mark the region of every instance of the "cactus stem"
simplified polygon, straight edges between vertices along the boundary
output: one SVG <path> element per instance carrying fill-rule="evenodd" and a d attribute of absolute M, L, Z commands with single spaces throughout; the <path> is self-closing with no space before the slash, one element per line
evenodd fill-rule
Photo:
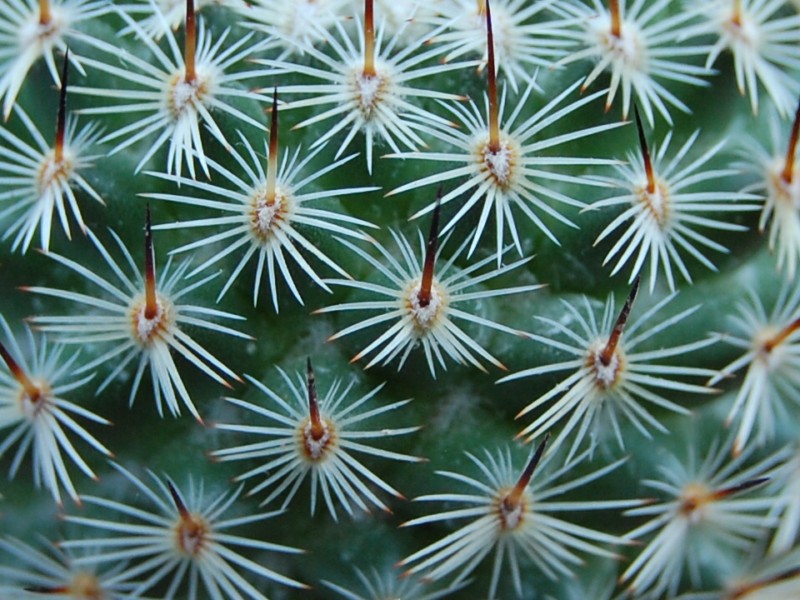
<path fill-rule="evenodd" d="M 9 370 L 22 387 L 26 398 L 34 405 L 42 398 L 43 392 L 40 386 L 33 382 L 8 351 L 4 345 L 0 342 L 0 354 L 7 366 Z"/>
<path fill-rule="evenodd" d="M 609 0 L 609 8 L 611 19 L 611 35 L 617 38 L 621 38 L 621 26 L 622 24 L 619 4 L 619 0 Z"/>
<path fill-rule="evenodd" d="M 365 0 L 364 44 L 364 60 L 363 77 L 374 77 L 377 75 L 375 67 L 375 39 L 374 16 L 374 4 L 373 0 Z"/>
<path fill-rule="evenodd" d="M 783 180 L 787 184 L 791 184 L 793 179 L 797 144 L 800 131 L 800 103 L 799 101 L 796 111 L 787 151 L 784 167 L 781 175 Z"/>
<path fill-rule="evenodd" d="M 421 282 L 417 298 L 419 305 L 424 308 L 430 304 L 435 262 L 437 252 L 439 228 L 439 221 L 441 205 L 441 198 L 442 194 L 441 187 L 437 193 L 436 206 L 433 213 L 427 245 Z"/>
<path fill-rule="evenodd" d="M 149 203 L 146 209 L 145 232 L 145 302 L 144 317 L 149 320 L 155 319 L 158 313 L 158 303 L 156 289 L 156 279 L 154 253 L 154 249 L 152 237 L 150 208 Z"/>
<path fill-rule="evenodd" d="M 184 41 L 185 83 L 193 83 L 196 78 L 196 65 L 195 61 L 196 49 L 196 17 L 194 4 L 194 0 L 186 0 L 185 40 Z"/>
<path fill-rule="evenodd" d="M 67 48 L 65 53 L 61 76 L 61 85 L 59 99 L 59 103 L 54 150 L 54 162 L 59 165 L 63 159 L 63 153 L 65 133 L 66 109 L 66 102 L 68 82 L 68 68 L 69 48 Z"/>
<path fill-rule="evenodd" d="M 49 25 L 52 19 L 52 14 L 49 0 L 39 0 L 39 24 L 43 26 Z"/>
<path fill-rule="evenodd" d="M 501 150 L 499 120 L 499 108 L 497 90 L 494 42 L 492 24 L 490 2 L 485 0 L 486 14 L 487 41 L 488 61 L 488 71 L 487 75 L 488 81 L 489 115 L 489 137 L 488 150 L 493 153 L 497 153 Z"/>
<path fill-rule="evenodd" d="M 609 366 L 616 351 L 617 347 L 625 326 L 628 320 L 632 306 L 636 298 L 640 283 L 640 277 L 637 276 L 634 282 L 627 298 L 621 310 L 608 341 L 599 356 L 600 360 L 605 367 Z"/>

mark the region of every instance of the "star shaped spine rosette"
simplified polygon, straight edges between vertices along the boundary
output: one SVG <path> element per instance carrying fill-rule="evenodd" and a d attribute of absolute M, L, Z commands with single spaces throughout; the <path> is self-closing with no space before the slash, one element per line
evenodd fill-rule
<path fill-rule="evenodd" d="M 658 0 L 654 2 L 635 0 L 628 9 L 626 0 L 609 0 L 607 9 L 601 0 L 592 0 L 591 7 L 577 1 L 563 3 L 560 8 L 581 23 L 582 30 L 568 36 L 580 44 L 581 48 L 558 62 L 556 66 L 565 66 L 574 62 L 589 59 L 596 63 L 582 83 L 581 90 L 585 91 L 606 71 L 611 72 L 605 112 L 610 110 L 618 93 L 621 92 L 622 118 L 627 119 L 634 96 L 652 127 L 654 123 L 654 109 L 671 125 L 672 121 L 669 106 L 690 114 L 690 108 L 660 81 L 699 86 L 708 86 L 703 77 L 714 73 L 709 69 L 683 61 L 708 53 L 708 46 L 680 44 L 679 40 L 693 18 L 686 10 L 670 16 L 666 15 L 671 0 Z"/>
<path fill-rule="evenodd" d="M 785 117 L 791 112 L 795 99 L 800 91 L 796 76 L 800 70 L 800 15 L 785 13 L 785 0 L 710 0 L 699 4 L 687 12 L 694 19 L 701 19 L 700 23 L 687 28 L 682 35 L 682 39 L 698 36 L 713 36 L 717 38 L 708 51 L 706 67 L 711 68 L 723 52 L 729 51 L 732 55 L 737 88 L 740 94 L 748 96 L 753 114 L 757 114 L 759 107 L 758 88 L 761 83 L 781 117 Z"/>
<path fill-rule="evenodd" d="M 646 266 L 649 270 L 649 286 L 651 293 L 655 288 L 659 272 L 663 272 L 670 290 L 675 291 L 674 267 L 687 282 L 692 283 L 692 277 L 681 253 L 687 254 L 715 273 L 718 269 L 703 253 L 704 248 L 727 254 L 730 250 L 696 229 L 701 228 L 725 232 L 739 232 L 748 230 L 746 226 L 721 220 L 717 215 L 760 210 L 760 205 L 746 202 L 758 199 L 751 193 L 707 190 L 708 182 L 726 181 L 739 174 L 737 168 L 703 170 L 725 145 L 724 139 L 690 162 L 687 157 L 697 141 L 699 130 L 690 136 L 673 157 L 667 158 L 673 134 L 671 130 L 651 155 L 637 110 L 636 117 L 640 146 L 639 154 L 630 153 L 627 164 L 616 166 L 620 176 L 617 185 L 624 190 L 624 194 L 597 201 L 589 206 L 590 210 L 621 206 L 626 208 L 611 221 L 595 240 L 595 246 L 625 226 L 626 227 L 604 258 L 603 265 L 616 260 L 611 276 L 619 272 L 633 259 L 629 282 L 633 281 Z"/>
<path fill-rule="evenodd" d="M 576 43 L 569 39 L 569 32 L 576 24 L 575 18 L 562 14 L 556 0 L 533 2 L 526 0 L 493 0 L 491 6 L 494 28 L 495 47 L 499 72 L 505 76 L 516 94 L 521 83 L 523 87 L 530 77 L 529 73 L 538 68 L 549 68 Z M 428 20 L 433 24 L 447 27 L 431 41 L 441 45 L 445 63 L 454 59 L 477 54 L 480 58 L 480 71 L 488 65 L 488 52 L 486 36 L 486 0 L 443 0 L 439 16 Z"/>
<path fill-rule="evenodd" d="M 791 423 L 797 422 L 787 405 L 791 402 L 797 405 L 800 380 L 800 285 L 787 283 L 782 286 L 771 312 L 767 314 L 764 304 L 753 290 L 749 291 L 749 301 L 739 305 L 737 314 L 730 317 L 733 331 L 718 336 L 722 341 L 744 351 L 742 355 L 727 365 L 709 380 L 709 385 L 714 385 L 747 367 L 746 373 L 728 414 L 726 423 L 729 427 L 735 420 L 739 422 L 733 446 L 734 454 L 744 451 L 755 429 L 754 445 L 763 446 L 775 437 L 777 425 L 782 422 Z"/>
<path fill-rule="evenodd" d="M 98 532 L 98 536 L 62 541 L 62 548 L 94 551 L 75 560 L 74 564 L 89 567 L 127 561 L 132 563 L 118 574 L 119 578 L 130 580 L 145 576 L 129 594 L 136 599 L 151 591 L 157 593 L 168 582 L 167 591 L 158 596 L 164 600 L 240 599 L 267 600 L 263 592 L 256 588 L 242 573 L 297 589 L 306 589 L 305 585 L 281 574 L 236 550 L 241 547 L 249 552 L 274 552 L 282 554 L 298 554 L 305 551 L 296 548 L 233 534 L 229 530 L 243 527 L 252 529 L 258 524 L 279 514 L 274 512 L 224 518 L 239 498 L 241 489 L 227 491 L 208 499 L 201 484 L 196 486 L 191 479 L 188 498 L 169 480 L 165 483 L 151 471 L 147 472 L 153 483 L 153 488 L 119 464 L 111 464 L 136 491 L 150 509 L 96 496 L 85 496 L 85 503 L 114 514 L 108 518 L 99 518 L 68 515 L 63 518 L 68 522 Z"/>
<path fill-rule="evenodd" d="M 708 387 L 679 381 L 677 377 L 707 377 L 715 371 L 699 367 L 652 363 L 694 352 L 716 343 L 714 337 L 676 346 L 636 351 L 641 346 L 652 346 L 655 340 L 696 312 L 701 307 L 695 306 L 663 320 L 659 313 L 674 299 L 676 294 L 669 295 L 647 310 L 626 328 L 639 283 L 637 279 L 615 322 L 615 303 L 612 295 L 606 302 L 599 323 L 587 297 L 583 297 L 583 312 L 567 301 L 563 301 L 564 311 L 577 326 L 569 327 L 559 320 L 538 316 L 537 320 L 563 339 L 535 334 L 528 334 L 533 341 L 574 356 L 567 360 L 530 368 L 500 379 L 498 383 L 564 371 L 572 371 L 568 377 L 531 402 L 518 414 L 517 419 L 542 407 L 548 407 L 519 433 L 530 441 L 549 431 L 557 424 L 566 420 L 553 445 L 553 450 L 572 437 L 569 458 L 585 443 L 588 435 L 592 447 L 606 436 L 609 427 L 620 448 L 625 448 L 620 420 L 628 421 L 642 435 L 651 438 L 651 430 L 667 433 L 667 429 L 643 404 L 685 415 L 691 412 L 662 394 L 671 391 L 687 394 L 708 394 L 716 391 Z"/>
<path fill-rule="evenodd" d="M 499 264 L 507 230 L 517 251 L 523 256 L 521 239 L 527 234 L 518 224 L 514 214 L 517 209 L 554 243 L 560 243 L 543 216 L 574 228 L 578 226 L 552 204 L 583 208 L 584 203 L 556 189 L 562 182 L 586 186 L 608 186 L 601 180 L 555 172 L 543 167 L 556 166 L 591 166 L 615 164 L 615 160 L 542 155 L 541 153 L 562 144 L 609 130 L 617 124 L 603 125 L 548 138 L 533 140 L 543 129 L 595 99 L 602 93 L 592 94 L 557 110 L 557 105 L 574 92 L 576 85 L 571 86 L 552 100 L 534 115 L 515 128 L 514 124 L 534 87 L 531 83 L 521 98 L 499 135 L 501 145 L 497 151 L 489 148 L 489 128 L 476 104 L 470 101 L 467 107 L 453 104 L 445 106 L 464 126 L 450 131 L 439 130 L 437 135 L 458 149 L 462 153 L 416 152 L 396 154 L 393 158 L 441 162 L 456 162 L 464 164 L 403 185 L 391 191 L 389 196 L 429 186 L 467 178 L 441 197 L 442 203 L 450 202 L 468 194 L 456 213 L 444 226 L 443 233 L 449 232 L 477 206 L 481 205 L 478 223 L 474 230 L 468 255 L 472 255 L 485 234 L 490 217 L 494 216 L 496 245 L 495 256 Z M 430 204 L 412 216 L 416 219 L 434 208 L 434 204 Z M 500 105 L 500 121 L 507 101 L 504 93 Z M 514 127 L 511 133 L 504 132 Z"/>
<path fill-rule="evenodd" d="M 768 229 L 768 243 L 770 251 L 776 253 L 776 268 L 780 273 L 785 268 L 787 280 L 794 280 L 800 258 L 800 178 L 800 167 L 797 156 L 797 145 L 800 132 L 800 104 L 799 104 L 788 140 L 784 143 L 781 129 L 786 125 L 775 118 L 770 120 L 770 127 L 773 152 L 769 152 L 755 139 L 749 138 L 741 149 L 742 159 L 734 165 L 743 172 L 754 176 L 756 181 L 742 189 L 742 193 L 754 193 L 764 199 L 758 226 L 761 233 Z"/>
<path fill-rule="evenodd" d="M 114 277 L 106 279 L 73 260 L 54 253 L 48 255 L 60 265 L 88 281 L 100 295 L 40 286 L 28 287 L 27 291 L 72 302 L 86 312 L 67 316 L 37 316 L 32 319 L 38 329 L 64 335 L 63 342 L 73 344 L 112 344 L 111 348 L 81 367 L 77 372 L 81 373 L 116 362 L 97 390 L 98 394 L 138 359 L 128 403 L 132 405 L 145 371 L 149 366 L 153 392 L 158 414 L 162 417 L 164 403 L 173 416 L 180 415 L 180 402 L 198 421 L 202 421 L 179 372 L 171 352 L 177 353 L 214 381 L 229 388 L 226 378 L 240 381 L 237 375 L 181 329 L 181 326 L 191 326 L 242 339 L 253 339 L 248 335 L 208 319 L 244 320 L 244 318 L 227 312 L 178 302 L 186 295 L 203 286 L 217 275 L 213 274 L 183 287 L 179 286 L 191 264 L 184 262 L 175 269 L 169 259 L 162 275 L 160 285 L 156 282 L 155 263 L 148 208 L 145 232 L 145 273 L 143 277 L 122 241 L 114 232 L 110 232 L 133 276 L 127 275 L 95 235 L 89 232 L 88 236 Z"/>
<path fill-rule="evenodd" d="M 416 257 L 410 242 L 397 232 L 391 231 L 400 259 L 378 242 L 373 243 L 384 262 L 345 240 L 340 240 L 373 267 L 389 285 L 364 281 L 342 280 L 329 280 L 328 283 L 366 292 L 383 299 L 347 302 L 320 309 L 317 313 L 352 311 L 382 311 L 376 315 L 346 327 L 329 338 L 334 340 L 377 325 L 391 323 L 390 327 L 352 358 L 352 363 L 375 352 L 365 369 L 377 364 L 385 365 L 400 356 L 398 371 L 402 368 L 413 349 L 421 345 L 431 374 L 435 379 L 437 362 L 446 371 L 445 356 L 460 365 L 471 365 L 481 370 L 486 370 L 480 361 L 484 360 L 501 369 L 506 367 L 456 324 L 455 320 L 464 321 L 499 331 L 519 335 L 518 331 L 458 308 L 456 304 L 533 291 L 543 286 L 533 285 L 474 291 L 467 290 L 502 276 L 526 264 L 529 258 L 479 273 L 496 259 L 491 255 L 461 270 L 454 264 L 463 253 L 469 240 L 465 241 L 437 272 L 436 265 L 441 249 L 438 242 L 440 205 L 437 201 L 427 244 L 419 232 L 421 260 Z"/>
<path fill-rule="evenodd" d="M 55 139 L 52 145 L 47 142 L 33 121 L 21 107 L 15 105 L 15 113 L 23 124 L 32 143 L 27 142 L 5 128 L 0 128 L 0 137 L 9 145 L 0 147 L 0 186 L 7 189 L 0 194 L 0 205 L 10 204 L 0 211 L 0 220 L 13 215 L 18 215 L 6 230 L 3 240 L 15 235 L 11 248 L 26 253 L 38 227 L 42 251 L 49 251 L 52 223 L 55 212 L 67 237 L 71 239 L 67 209 L 84 233 L 86 228 L 73 186 L 102 205 L 104 201 L 81 172 L 90 167 L 97 156 L 87 155 L 87 150 L 96 143 L 101 134 L 96 124 L 92 123 L 77 132 L 77 121 L 66 115 L 67 72 L 69 51 L 65 56 L 61 79 L 62 83 Z"/>
<path fill-rule="evenodd" d="M 55 58 L 56 51 L 67 53 L 67 40 L 71 38 L 82 41 L 92 41 L 90 37 L 77 31 L 73 27 L 96 18 L 109 11 L 109 3 L 103 1 L 81 0 L 69 0 L 53 3 L 48 0 L 10 0 L 0 4 L 0 95 L 3 99 L 3 116 L 7 121 L 30 68 L 42 57 L 53 81 L 60 86 L 59 70 Z M 72 55 L 70 59 L 75 68 L 84 73 L 78 57 Z"/>
<path fill-rule="evenodd" d="M 263 437 L 263 441 L 215 451 L 211 456 L 220 461 L 258 460 L 265 462 L 237 477 L 237 481 L 265 476 L 250 492 L 249 496 L 272 489 L 261 505 L 268 504 L 285 494 L 282 510 L 290 504 L 303 482 L 310 477 L 310 512 L 314 514 L 320 493 L 331 516 L 338 521 L 336 509 L 337 504 L 352 516 L 354 506 L 366 512 L 373 506 L 390 513 L 389 507 L 369 488 L 375 487 L 398 498 L 403 496 L 354 457 L 358 454 L 403 462 L 421 462 L 419 458 L 374 447 L 361 441 L 404 435 L 417 431 L 419 427 L 372 430 L 358 429 L 364 422 L 401 408 L 411 400 L 405 400 L 361 411 L 383 389 L 381 385 L 352 402 L 348 403 L 355 380 L 343 387 L 341 380 L 335 380 L 323 397 L 317 398 L 314 374 L 309 360 L 306 380 L 299 372 L 295 383 L 283 369 L 277 368 L 290 393 L 289 401 L 249 375 L 247 379 L 277 405 L 277 410 L 233 398 L 225 398 L 231 403 L 267 419 L 269 425 L 216 424 L 219 429 Z"/>
<path fill-rule="evenodd" d="M 571 115 L 603 93 L 593 94 L 574 102 L 559 106 L 576 90 L 577 82 L 553 98 L 531 116 L 515 125 L 536 84 L 532 78 L 505 122 L 506 93 L 498 100 L 491 8 L 487 3 L 486 34 L 488 51 L 487 90 L 485 101 L 486 119 L 475 103 L 470 100 L 467 107 L 457 104 L 441 104 L 464 126 L 455 129 L 432 123 L 426 125 L 428 134 L 454 146 L 460 152 L 409 152 L 390 155 L 394 158 L 463 164 L 400 186 L 387 195 L 392 195 L 454 180 L 467 179 L 442 196 L 441 202 L 446 203 L 468 194 L 458 210 L 442 230 L 444 234 L 454 227 L 477 205 L 483 203 L 468 254 L 472 255 L 481 240 L 490 216 L 494 214 L 497 263 L 499 267 L 503 250 L 506 225 L 521 257 L 523 252 L 513 208 L 520 211 L 553 242 L 558 244 L 557 238 L 540 216 L 539 212 L 567 226 L 578 227 L 549 203 L 553 202 L 579 208 L 585 204 L 553 188 L 564 183 L 594 186 L 607 185 L 596 179 L 551 171 L 549 167 L 612 165 L 615 161 L 600 159 L 541 155 L 556 147 L 615 128 L 620 124 L 599 125 L 546 138 L 539 136 L 543 131 Z M 411 217 L 417 217 L 434 209 L 433 203 Z"/>
<path fill-rule="evenodd" d="M 521 561 L 529 561 L 550 579 L 574 576 L 574 569 L 583 563 L 580 553 L 616 559 L 616 554 L 601 546 L 625 543 L 621 538 L 581 526 L 556 517 L 553 513 L 622 509 L 643 504 L 642 500 L 558 501 L 557 498 L 600 478 L 621 466 L 625 458 L 571 480 L 564 477 L 588 459 L 588 451 L 558 467 L 553 451 L 542 457 L 547 438 L 530 458 L 522 474 L 518 475 L 509 448 L 494 454 L 486 450 L 484 461 L 469 452 L 468 457 L 481 473 L 480 479 L 448 471 L 437 471 L 438 474 L 466 485 L 477 493 L 452 493 L 428 495 L 415 498 L 417 502 L 442 502 L 465 506 L 411 520 L 402 526 L 419 526 L 461 519 L 472 519 L 468 524 L 401 561 L 400 566 L 410 566 L 407 574 L 420 574 L 427 579 L 436 580 L 458 573 L 452 583 L 458 586 L 493 550 L 495 554 L 488 597 L 494 599 L 505 561 L 517 596 L 523 598 Z"/>
<path fill-rule="evenodd" d="M 44 337 L 36 340 L 30 330 L 26 328 L 28 348 L 25 352 L 15 338 L 7 322 L 0 315 L 0 330 L 7 346 L 0 342 L 0 356 L 6 369 L 0 369 L 0 430 L 11 428 L 0 444 L 0 458 L 18 442 L 10 470 L 11 478 L 16 475 L 26 454 L 32 453 L 33 479 L 37 488 L 43 485 L 48 489 L 57 503 L 62 503 L 61 488 L 78 504 L 80 499 L 69 474 L 64 455 L 88 477 L 97 479 L 95 473 L 80 455 L 67 434 L 71 433 L 102 454 L 110 457 L 111 452 L 74 418 L 76 417 L 98 424 L 109 425 L 107 420 L 65 398 L 93 378 L 93 374 L 76 379 L 78 352 L 64 359 L 66 348 L 60 344 L 50 347 Z"/>
<path fill-rule="evenodd" d="M 116 565 L 106 569 L 99 569 L 92 567 L 80 567 L 73 564 L 76 556 L 59 548 L 54 544 L 44 539 L 46 550 L 40 550 L 11 536 L 0 539 L 0 550 L 6 556 L 13 557 L 12 566 L 5 564 L 0 565 L 0 578 L 10 584 L 6 590 L 0 583 L 0 593 L 9 594 L 3 598 L 31 600 L 46 597 L 67 597 L 76 600 L 135 600 L 127 593 L 136 585 L 118 574 L 126 567 L 125 563 Z"/>
<path fill-rule="evenodd" d="M 287 147 L 279 166 L 277 90 L 273 102 L 270 142 L 266 149 L 267 165 L 266 172 L 249 141 L 240 134 L 246 157 L 232 148 L 230 156 L 240 168 L 237 173 L 211 159 L 206 159 L 211 171 L 223 179 L 225 186 L 151 172 L 149 174 L 189 188 L 192 192 L 188 195 L 157 193 L 142 194 L 148 198 L 224 212 L 222 216 L 180 221 L 154 227 L 161 230 L 185 229 L 226 226 L 227 230 L 179 247 L 172 254 L 188 252 L 222 242 L 228 244 L 190 272 L 192 276 L 216 264 L 227 256 L 244 248 L 244 254 L 230 274 L 217 299 L 221 299 L 256 255 L 257 261 L 253 287 L 253 305 L 257 306 L 260 287 L 265 271 L 274 310 L 278 312 L 278 285 L 275 273 L 280 273 L 297 301 L 304 304 L 301 295 L 290 269 L 287 257 L 293 261 L 311 281 L 326 291 L 330 290 L 306 259 L 304 254 L 309 254 L 341 276 L 350 277 L 343 269 L 304 235 L 304 229 L 366 240 L 365 234 L 350 227 L 376 227 L 365 221 L 326 209 L 312 207 L 310 203 L 377 190 L 375 187 L 358 187 L 327 190 L 315 185 L 320 179 L 350 162 L 356 155 L 341 158 L 301 178 L 317 158 L 323 146 L 302 155 L 300 146 L 292 153 Z"/>
<path fill-rule="evenodd" d="M 645 598 L 675 597 L 683 578 L 684 564 L 687 568 L 694 589 L 702 589 L 699 565 L 717 554 L 730 550 L 743 554 L 751 550 L 753 542 L 761 538 L 767 530 L 776 524 L 776 519 L 768 514 L 776 499 L 759 492 L 772 468 L 787 458 L 787 451 L 780 450 L 753 464 L 748 464 L 753 452 L 752 447 L 730 461 L 730 440 L 722 444 L 715 440 L 699 465 L 694 446 L 690 446 L 688 461 L 683 462 L 673 455 L 659 466 L 660 479 L 646 480 L 642 483 L 665 497 L 663 501 L 626 511 L 627 516 L 651 518 L 624 536 L 628 540 L 639 540 L 655 533 L 621 577 L 620 582 L 628 584 L 628 593 Z"/>
<path fill-rule="evenodd" d="M 333 106 L 298 123 L 296 129 L 337 119 L 312 145 L 312 149 L 327 142 L 341 132 L 347 132 L 336 153 L 336 158 L 342 155 L 360 132 L 364 135 L 365 155 L 368 172 L 372 172 L 374 145 L 380 139 L 394 152 L 400 153 L 400 145 L 410 150 L 426 145 L 418 132 L 433 123 L 445 128 L 453 126 L 450 122 L 420 106 L 425 99 L 454 100 L 461 97 L 454 94 L 414 87 L 415 80 L 433 77 L 473 65 L 473 63 L 430 64 L 440 53 L 436 47 L 415 54 L 417 49 L 426 45 L 429 39 L 422 39 L 398 49 L 399 32 L 388 40 L 384 40 L 383 24 L 375 31 L 372 0 L 365 0 L 366 18 L 355 17 L 358 48 L 339 20 L 327 42 L 335 56 L 330 56 L 315 48 L 304 47 L 305 53 L 313 60 L 311 65 L 275 59 L 257 59 L 253 61 L 268 67 L 261 75 L 282 76 L 289 72 L 323 82 L 281 86 L 282 94 L 306 94 L 312 97 L 288 102 L 286 109 Z"/>
<path fill-rule="evenodd" d="M 107 106 L 95 106 L 81 110 L 81 114 L 106 115 L 142 114 L 141 118 L 127 125 L 116 128 L 101 139 L 101 143 L 117 142 L 108 155 L 114 155 L 144 140 L 156 136 L 136 165 L 137 174 L 163 145 L 168 145 L 166 172 L 181 177 L 184 163 L 192 179 L 196 178 L 195 160 L 206 177 L 210 176 L 200 128 L 201 122 L 214 139 L 229 150 L 230 146 L 211 111 L 217 111 L 263 130 L 265 126 L 229 102 L 230 99 L 251 99 L 264 100 L 262 96 L 238 87 L 239 82 L 254 75 L 252 71 L 230 72 L 232 67 L 260 49 L 259 43 L 251 43 L 252 33 L 227 43 L 232 30 L 226 29 L 215 41 L 201 18 L 197 27 L 192 0 L 187 0 L 192 7 L 187 13 L 183 57 L 172 30 L 168 28 L 164 35 L 168 47 L 165 51 L 124 11 L 117 9 L 117 13 L 152 56 L 153 64 L 116 45 L 97 40 L 92 41 L 93 47 L 109 56 L 109 63 L 89 57 L 83 61 L 86 66 L 107 76 L 111 76 L 132 87 L 74 87 L 74 92 L 114 102 Z M 116 61 L 122 61 L 123 66 L 115 66 Z"/>

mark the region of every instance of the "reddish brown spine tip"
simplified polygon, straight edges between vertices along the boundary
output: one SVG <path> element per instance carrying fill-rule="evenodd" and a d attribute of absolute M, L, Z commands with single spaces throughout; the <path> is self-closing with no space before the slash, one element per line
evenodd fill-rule
<path fill-rule="evenodd" d="M 273 100 L 271 112 L 271 125 L 269 143 L 269 152 L 267 168 L 267 180 L 266 197 L 268 201 L 274 201 L 277 191 L 277 177 L 278 165 L 279 143 L 278 99 L 277 86 L 273 90 Z"/>
<path fill-rule="evenodd" d="M 617 38 L 621 37 L 621 14 L 618 0 L 609 0 L 609 9 L 611 20 L 611 34 Z"/>
<path fill-rule="evenodd" d="M 432 287 L 436 256 L 438 247 L 438 240 L 440 217 L 442 191 L 441 186 L 437 192 L 435 208 L 434 209 L 427 243 L 422 276 L 420 285 L 420 289 L 417 295 L 417 299 L 421 307 L 425 307 L 429 305 L 431 299 Z"/>
<path fill-rule="evenodd" d="M 271 119 L 270 147 L 270 151 L 274 148 L 277 151 L 278 118 L 278 97 L 277 86 L 273 88 L 273 101 L 270 109 Z"/>
<path fill-rule="evenodd" d="M 156 290 L 155 271 L 154 249 L 152 237 L 150 208 L 148 203 L 146 208 L 145 231 L 145 306 L 144 315 L 146 319 L 154 319 L 158 312 L 158 306 Z"/>
<path fill-rule="evenodd" d="M 732 486 L 716 491 L 713 495 L 715 499 L 720 499 L 741 493 L 767 483 L 771 479 L 768 477 L 761 477 Z"/>
<path fill-rule="evenodd" d="M 22 589 L 27 592 L 39 594 L 48 594 L 57 595 L 70 594 L 71 590 L 67 586 L 56 587 L 36 586 L 31 587 L 26 587 Z"/>
<path fill-rule="evenodd" d="M 767 576 L 762 579 L 751 582 L 745 583 L 737 587 L 726 596 L 729 600 L 738 600 L 746 597 L 751 594 L 774 584 L 796 578 L 800 575 L 800 568 L 788 568 L 790 569 Z M 771 594 L 769 597 L 773 597 Z"/>
<path fill-rule="evenodd" d="M 534 454 L 529 461 L 516 484 L 505 500 L 508 504 L 513 505 L 517 504 L 520 498 L 530 482 L 536 468 L 540 462 L 551 434 L 547 432 L 544 438 L 537 448 Z"/>
<path fill-rule="evenodd" d="M 196 65 L 195 61 L 196 49 L 196 15 L 195 11 L 194 0 L 186 0 L 186 9 L 184 51 L 185 69 L 184 78 L 187 83 L 193 82 L 196 78 Z"/>
<path fill-rule="evenodd" d="M 489 142 L 488 147 L 491 152 L 498 152 L 500 148 L 499 107 L 497 88 L 495 54 L 490 2 L 491 1 L 485 0 L 486 17 L 487 39 L 487 63 L 488 71 L 487 75 L 488 85 L 489 113 Z"/>
<path fill-rule="evenodd" d="M 68 71 L 69 47 L 65 52 L 61 75 L 61 84 L 59 98 L 59 104 L 57 116 L 56 131 L 54 147 L 54 156 L 55 162 L 60 163 L 63 157 L 63 153 L 66 125 L 66 103 L 68 83 Z"/>
<path fill-rule="evenodd" d="M 641 118 L 639 113 L 638 106 L 634 105 L 634 114 L 637 127 L 638 137 L 646 175 L 647 179 L 647 192 L 652 195 L 656 190 L 656 184 L 654 172 L 645 134 Z"/>
<path fill-rule="evenodd" d="M 800 100 L 799 102 L 796 111 L 787 151 L 782 177 L 786 183 L 791 183 L 794 175 L 794 166 L 796 158 L 796 150 L 798 141 L 798 137 L 800 134 Z"/>
<path fill-rule="evenodd" d="M 791 336 L 791 334 L 800 329 L 800 317 L 798 317 L 775 336 L 763 344 L 763 350 L 768 353 L 771 352 L 778 346 Z"/>
<path fill-rule="evenodd" d="M 374 4 L 373 0 L 365 0 L 364 41 L 364 62 L 363 75 L 366 77 L 373 77 L 376 75 L 375 64 L 375 40 L 374 17 Z"/>
<path fill-rule="evenodd" d="M 741 26 L 742 6 L 742 0 L 733 0 L 733 9 L 731 19 L 731 23 L 738 27 Z"/>
<path fill-rule="evenodd" d="M 49 0 L 39 0 L 39 24 L 44 26 L 50 24 L 52 17 Z"/>
<path fill-rule="evenodd" d="M 172 498 L 176 508 L 180 514 L 181 518 L 189 518 L 189 512 L 184 502 L 171 480 L 168 479 L 167 482 L 168 489 Z"/>
<path fill-rule="evenodd" d="M 0 342 L 0 356 L 6 364 L 10 372 L 22 387 L 25 393 L 33 403 L 40 399 L 41 391 L 37 385 L 31 380 L 19 364 L 8 351 L 4 345 Z"/>
<path fill-rule="evenodd" d="M 637 275 L 627 298 L 618 316 L 617 320 L 607 343 L 600 355 L 600 360 L 604 366 L 608 366 L 611 362 L 628 319 L 634 302 L 638 293 L 641 278 Z"/>
<path fill-rule="evenodd" d="M 307 392 L 309 411 L 309 416 L 311 424 L 311 434 L 314 439 L 320 439 L 325 433 L 325 429 L 320 416 L 318 399 L 315 381 L 315 377 L 310 357 L 307 357 Z"/>

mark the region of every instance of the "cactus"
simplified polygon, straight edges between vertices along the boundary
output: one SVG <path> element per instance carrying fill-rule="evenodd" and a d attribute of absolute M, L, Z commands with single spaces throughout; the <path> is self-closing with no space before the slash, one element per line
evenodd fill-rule
<path fill-rule="evenodd" d="M 675 0 L 397 0 L 195 1 L 0 0 L 0 90 L 5 121 L 0 127 L 0 467 L 10 475 L 0 489 L 0 598 L 496 598 L 788 598 L 800 595 L 798 457 L 800 189 L 796 152 L 800 123 L 800 18 L 796 4 L 779 0 L 715 0 L 694 6 Z"/>

